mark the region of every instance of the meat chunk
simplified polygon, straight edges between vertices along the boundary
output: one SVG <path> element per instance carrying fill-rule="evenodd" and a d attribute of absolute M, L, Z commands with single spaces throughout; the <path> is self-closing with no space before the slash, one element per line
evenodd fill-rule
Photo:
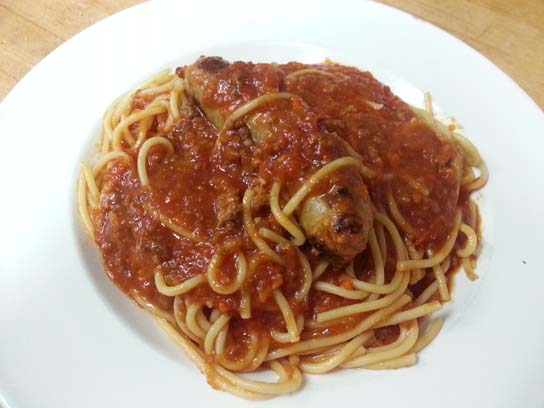
<path fill-rule="evenodd" d="M 272 92 L 278 92 L 279 78 L 273 64 L 255 64 L 240 62 L 230 63 L 219 57 L 202 57 L 193 64 L 187 67 L 185 73 L 185 79 L 188 93 L 209 119 L 220 130 L 223 126 L 225 121 L 232 112 L 245 103 L 261 95 Z"/>
<path fill-rule="evenodd" d="M 215 202 L 215 205 L 217 217 L 217 226 L 221 228 L 228 228 L 240 224 L 242 216 L 242 206 L 240 198 L 237 193 L 225 193 L 218 196 Z"/>
<path fill-rule="evenodd" d="M 300 222 L 310 240 L 311 244 L 330 257 L 334 258 L 341 254 L 343 260 L 354 258 L 366 244 L 366 234 L 371 227 L 372 219 L 372 213 L 370 207 L 365 205 L 353 205 L 353 199 L 349 191 L 344 187 L 334 186 L 331 190 L 323 194 L 309 198 L 304 202 L 300 215 Z"/>
<path fill-rule="evenodd" d="M 218 57 L 203 57 L 185 69 L 185 75 L 188 94 L 200 107 L 210 121 L 220 129 L 228 122 L 233 129 L 225 129 L 220 134 L 217 151 L 222 152 L 221 145 L 228 144 L 235 131 L 243 127 L 249 130 L 254 145 L 240 152 L 247 162 L 251 162 L 257 176 L 247 182 L 250 188 L 256 179 L 269 181 L 268 192 L 273 182 L 280 182 L 284 198 L 292 196 L 309 177 L 329 162 L 352 154 L 344 141 L 334 134 L 320 128 L 318 115 L 312 112 L 301 98 L 280 92 L 282 85 L 281 74 L 273 64 L 257 64 L 237 62 L 230 64 Z M 348 262 L 365 249 L 373 218 L 368 191 L 356 167 L 340 167 L 314 187 L 294 212 L 311 244 L 321 252 L 342 262 Z M 266 98 L 266 102 L 248 110 L 234 123 L 229 118 L 239 107 L 260 97 Z M 273 95 L 269 99 L 264 95 Z"/>
<path fill-rule="evenodd" d="M 193 66 L 188 67 L 185 73 L 185 78 L 187 85 L 190 90 L 189 94 L 204 112 L 209 121 L 213 123 L 217 128 L 221 128 L 223 125 L 223 114 L 219 109 L 211 107 L 210 104 L 205 103 L 206 78 L 205 74 L 211 74 L 216 73 L 226 66 L 228 66 L 228 62 L 219 57 L 211 57 L 209 58 L 201 58 L 200 60 L 199 69 L 192 68 Z"/>

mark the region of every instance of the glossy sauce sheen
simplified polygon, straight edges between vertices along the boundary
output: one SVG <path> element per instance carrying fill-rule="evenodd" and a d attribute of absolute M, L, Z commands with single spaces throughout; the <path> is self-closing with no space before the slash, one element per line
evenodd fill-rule
<path fill-rule="evenodd" d="M 269 212 L 268 195 L 273 182 L 282 182 L 282 205 L 318 169 L 334 159 L 348 155 L 345 144 L 325 142 L 319 139 L 324 132 L 336 135 L 345 141 L 362 156 L 364 164 L 379 175 L 366 183 L 367 191 L 357 170 L 353 169 L 328 177 L 313 193 L 328 192 L 335 184 L 362 185 L 359 195 L 369 197 L 377 209 L 386 212 L 386 178 L 402 215 L 415 229 L 413 240 L 418 248 L 438 247 L 447 239 L 457 209 L 465 205 L 466 199 L 459 200 L 459 179 L 452 164 L 462 154 L 456 145 L 442 142 L 432 129 L 414 118 L 413 110 L 368 73 L 337 65 L 310 66 L 294 63 L 284 65 L 232 63 L 228 78 L 217 78 L 216 91 L 203 96 L 207 104 L 229 113 L 251 99 L 270 92 L 288 92 L 300 97 L 259 107 L 252 117 L 273 123 L 271 142 L 256 144 L 249 142 L 246 127 L 236 126 L 222 135 L 197 107 L 183 110 L 181 118 L 167 136 L 175 148 L 175 155 L 169 158 L 161 147 L 153 148 L 148 159 L 149 188 L 140 187 L 136 168 L 121 160 L 110 163 L 103 175 L 103 189 L 99 209 L 92 213 L 96 237 L 108 275 L 128 295 L 135 291 L 160 308 L 171 311 L 172 299 L 157 293 L 154 282 L 154 269 L 161 268 L 167 284 L 174 285 L 206 272 L 210 258 L 218 247 L 228 242 L 245 253 L 249 263 L 251 277 L 244 288 L 251 293 L 253 319 L 246 321 L 239 318 L 240 294 L 219 295 L 204 284 L 185 295 L 194 301 L 218 308 L 224 313 L 233 315 L 230 330 L 244 332 L 250 325 L 268 332 L 272 327 L 284 331 L 283 320 L 270 295 L 274 289 L 281 288 L 295 312 L 310 318 L 319 312 L 355 302 L 313 290 L 302 304 L 294 303 L 293 297 L 302 280 L 296 252 L 288 246 L 278 244 L 275 249 L 287 263 L 282 267 L 258 252 L 241 223 L 241 198 L 248 187 L 255 191 L 253 216 L 258 227 L 267 227 L 286 236 Z M 146 208 L 157 210 L 198 237 L 199 244 L 178 236 L 155 219 Z M 357 323 L 362 316 L 347 318 L 341 325 L 323 330 L 303 331 L 302 338 L 333 334 Z M 226 257 L 219 270 L 219 279 L 226 284 L 236 276 L 234 257 Z M 361 279 L 373 269 L 372 257 L 365 251 L 356 258 L 356 272 Z M 312 74 L 288 77 L 290 73 L 309 67 L 337 74 L 336 78 Z M 325 273 L 322 279 L 337 284 L 346 285 L 337 277 L 341 264 Z M 323 257 L 306 245 L 301 248 L 314 267 Z M 379 340 L 384 344 L 392 340 L 396 330 L 382 330 Z M 409 185 L 407 178 L 427 187 L 428 194 L 422 194 Z M 394 273 L 395 259 L 386 259 L 386 280 Z M 163 123 L 157 119 L 151 133 L 159 133 Z M 136 95 L 133 105 L 134 110 L 143 108 Z M 384 106 L 376 110 L 367 101 Z M 184 76 L 185 68 L 178 68 L 178 76 Z"/>

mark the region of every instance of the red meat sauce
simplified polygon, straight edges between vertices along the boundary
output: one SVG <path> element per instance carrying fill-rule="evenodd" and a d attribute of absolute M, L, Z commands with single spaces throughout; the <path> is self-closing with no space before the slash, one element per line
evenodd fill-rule
<path fill-rule="evenodd" d="M 431 128 L 414 119 L 413 110 L 368 73 L 337 65 L 308 66 L 297 63 L 284 65 L 257 64 L 246 90 L 241 71 L 240 90 L 226 89 L 203 97 L 212 105 L 236 107 L 261 94 L 278 89 L 301 97 L 290 105 L 292 112 L 283 118 L 286 109 L 276 109 L 282 101 L 260 108 L 262 115 L 275 116 L 273 132 L 282 136 L 257 146 L 244 144 L 244 128 L 228 131 L 229 143 L 216 144 L 219 132 L 196 107 L 191 113 L 184 113 L 167 137 L 176 149 L 171 158 L 161 146 L 150 151 L 147 165 L 150 187 L 141 187 L 135 165 L 121 160 L 110 162 L 102 176 L 102 193 L 99 208 L 91 213 L 97 240 L 108 276 L 129 296 L 136 292 L 161 309 L 171 311 L 173 299 L 158 293 L 154 283 L 154 271 L 160 269 L 168 285 L 174 285 L 206 272 L 210 260 L 215 251 L 227 242 L 233 242 L 236 249 L 245 253 L 250 265 L 250 277 L 243 288 L 250 293 L 253 318 L 246 321 L 239 318 L 240 294 L 220 295 L 204 284 L 185 295 L 189 300 L 217 308 L 223 313 L 232 315 L 233 330 L 243 337 L 250 329 L 268 333 L 271 328 L 285 330 L 282 317 L 272 299 L 272 292 L 280 287 L 296 314 L 303 313 L 306 318 L 313 318 L 317 313 L 356 302 L 313 290 L 302 303 L 295 302 L 293 296 L 303 282 L 296 252 L 287 245 L 273 246 L 285 261 L 285 267 L 276 264 L 257 250 L 243 227 L 240 208 L 234 208 L 235 219 L 218 227 L 221 203 L 217 197 L 231 195 L 240 198 L 248 187 L 256 191 L 253 214 L 257 228 L 267 227 L 288 237 L 277 224 L 270 213 L 267 194 L 273 182 L 280 181 L 291 195 L 309 175 L 343 151 L 345 146 L 314 144 L 300 133 L 321 129 L 338 134 L 361 156 L 365 165 L 379 174 L 366 182 L 374 207 L 385 212 L 387 208 L 386 187 L 388 182 L 401 214 L 416 230 L 413 240 L 417 247 L 439 247 L 448 237 L 457 209 L 466 207 L 468 196 L 459 197 L 459 178 L 452 163 L 461 153 L 456 146 L 441 141 Z M 303 338 L 336 334 L 351 328 L 364 318 L 365 314 L 345 319 L 342 324 L 321 330 L 304 330 Z M 198 243 L 179 236 L 159 222 L 147 209 L 158 210 L 173 222 L 197 235 Z M 225 256 L 218 271 L 220 282 L 227 284 L 236 277 L 234 256 Z M 356 271 L 360 280 L 368 277 L 374 265 L 368 249 L 355 260 Z M 376 335 L 377 345 L 393 341 L 398 334 L 398 328 L 383 328 Z M 287 76 L 302 68 L 318 68 L 337 75 L 334 79 L 321 75 Z M 314 268 L 322 258 L 306 244 L 302 249 Z M 342 285 L 337 273 L 344 265 L 326 273 L 322 279 Z M 396 260 L 390 255 L 386 262 L 386 280 L 391 280 Z M 151 134 L 160 132 L 167 118 L 157 118 L 151 129 Z M 409 185 L 408 178 L 426 187 L 428 194 L 423 194 Z M 332 175 L 318 189 L 326 190 L 338 180 Z M 136 98 L 131 108 L 137 110 L 145 107 Z M 256 173 L 256 160 L 266 164 Z M 376 110 L 367 101 L 382 106 Z M 355 169 L 349 177 L 360 177 Z M 425 289 L 421 283 L 413 292 Z M 183 76 L 184 69 L 177 69 L 178 75 Z M 129 151 L 136 163 L 137 154 Z M 451 270 L 459 263 L 454 258 Z"/>

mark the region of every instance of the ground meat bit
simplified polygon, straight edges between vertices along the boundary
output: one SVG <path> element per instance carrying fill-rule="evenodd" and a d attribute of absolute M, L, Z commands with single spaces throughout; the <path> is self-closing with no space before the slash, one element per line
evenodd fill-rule
<path fill-rule="evenodd" d="M 217 226 L 221 228 L 228 228 L 228 227 L 240 224 L 242 220 L 242 206 L 240 197 L 234 193 L 228 192 L 218 196 L 215 202 L 215 206 L 217 217 Z"/>

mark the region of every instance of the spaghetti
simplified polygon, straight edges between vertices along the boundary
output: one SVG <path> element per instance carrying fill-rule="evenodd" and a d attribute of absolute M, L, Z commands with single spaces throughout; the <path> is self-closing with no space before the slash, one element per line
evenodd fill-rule
<path fill-rule="evenodd" d="M 425 332 L 421 323 L 451 299 L 451 277 L 461 265 L 471 280 L 478 278 L 474 271 L 480 244 L 478 209 L 469 194 L 485 185 L 489 173 L 477 149 L 460 133 L 435 119 L 430 94 L 425 94 L 425 111 L 408 106 L 367 73 L 328 62 L 322 65 L 229 63 L 221 59 L 203 57 L 191 66 L 178 68 L 175 74 L 163 71 L 130 93 L 117 99 L 104 114 L 98 161 L 92 166 L 83 162 L 77 185 L 78 210 L 83 224 L 100 249 L 108 276 L 141 307 L 145 309 L 206 376 L 211 386 L 247 399 L 264 399 L 298 390 L 303 385 L 303 373 L 320 374 L 343 368 L 393 369 L 415 365 L 418 353 L 439 334 L 444 320 L 433 319 Z M 277 376 L 277 382 L 264 382 L 240 374 L 268 368 Z"/>

